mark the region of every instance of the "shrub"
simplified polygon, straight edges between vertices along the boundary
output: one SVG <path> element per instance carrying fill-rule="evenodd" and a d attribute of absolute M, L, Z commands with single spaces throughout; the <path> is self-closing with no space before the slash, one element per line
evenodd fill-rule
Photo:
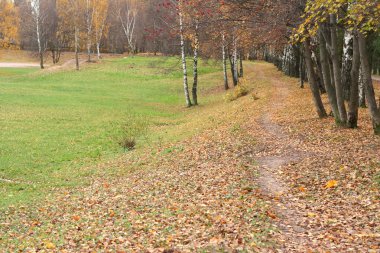
<path fill-rule="evenodd" d="M 249 90 L 246 84 L 246 80 L 245 79 L 241 79 L 239 82 L 239 84 L 232 90 L 228 92 L 227 93 L 225 96 L 225 101 L 230 102 L 235 100 L 239 98 L 248 94 L 249 92 Z"/>
<path fill-rule="evenodd" d="M 119 143 L 122 148 L 127 151 L 132 150 L 134 149 L 136 145 L 136 141 L 134 137 L 126 137 L 119 142 Z"/>
<path fill-rule="evenodd" d="M 146 135 L 148 123 L 144 119 L 136 117 L 130 117 L 127 122 L 122 128 L 121 138 L 119 142 L 119 144 L 123 149 L 127 151 L 132 150 L 136 147 L 138 138 L 142 136 Z"/>

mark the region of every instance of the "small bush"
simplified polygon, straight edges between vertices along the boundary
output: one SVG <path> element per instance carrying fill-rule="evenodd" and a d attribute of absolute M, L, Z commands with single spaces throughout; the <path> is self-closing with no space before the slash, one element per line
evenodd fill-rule
<path fill-rule="evenodd" d="M 136 147 L 138 138 L 142 136 L 146 135 L 148 123 L 144 119 L 136 117 L 131 116 L 122 128 L 121 137 L 119 141 L 119 145 L 125 150 L 127 151 L 132 150 Z"/>
<path fill-rule="evenodd" d="M 239 84 L 232 90 L 228 92 L 225 96 L 225 101 L 230 102 L 235 100 L 239 98 L 248 94 L 249 92 L 249 90 L 246 84 L 246 80 L 245 79 L 241 79 L 239 82 Z"/>
<path fill-rule="evenodd" d="M 134 149 L 136 145 L 136 141 L 134 137 L 126 137 L 119 142 L 120 145 L 123 149 L 129 151 L 127 150 L 132 150 Z"/>

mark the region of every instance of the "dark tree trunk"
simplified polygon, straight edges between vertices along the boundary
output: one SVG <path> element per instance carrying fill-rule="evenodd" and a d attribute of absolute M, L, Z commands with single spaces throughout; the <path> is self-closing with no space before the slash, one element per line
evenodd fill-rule
<path fill-rule="evenodd" d="M 240 53 L 239 61 L 240 65 L 239 77 L 243 77 L 244 75 L 243 64 L 242 53 Z"/>
<path fill-rule="evenodd" d="M 330 23 L 332 27 L 330 28 L 331 34 L 331 48 L 330 46 L 331 55 L 333 66 L 334 79 L 336 92 L 337 102 L 339 112 L 340 122 L 342 124 L 346 124 L 347 120 L 347 113 L 344 101 L 344 97 L 341 76 L 341 69 L 339 64 L 338 49 L 338 42 L 336 22 L 336 15 L 331 13 L 330 18 Z"/>
<path fill-rule="evenodd" d="M 225 40 L 225 36 L 226 35 L 222 34 L 222 51 L 223 67 L 224 84 L 225 91 L 226 90 L 230 89 L 229 88 L 228 80 L 227 67 L 226 50 Z"/>
<path fill-rule="evenodd" d="M 198 60 L 199 42 L 199 35 L 198 30 L 199 26 L 198 21 L 196 21 L 195 28 L 194 48 L 193 70 L 193 77 L 192 96 L 194 105 L 198 105 L 197 93 L 198 81 Z"/>
<path fill-rule="evenodd" d="M 313 64 L 312 61 L 312 56 L 310 46 L 310 42 L 311 41 L 307 40 L 302 44 L 304 44 L 304 48 L 305 52 L 304 51 L 306 64 L 307 66 L 307 70 L 309 78 L 309 82 L 310 86 L 312 92 L 315 105 L 319 117 L 322 118 L 327 117 L 327 114 L 322 101 L 320 94 L 319 89 L 316 82 Z"/>
<path fill-rule="evenodd" d="M 339 119 L 339 113 L 337 104 L 335 88 L 331 82 L 330 70 L 328 58 L 328 53 L 326 47 L 326 42 L 324 37 L 320 31 L 319 38 L 319 43 L 320 61 L 323 78 L 325 85 L 330 104 L 334 117 L 337 121 L 338 123 Z"/>
<path fill-rule="evenodd" d="M 79 70 L 79 37 L 78 39 L 79 34 L 78 34 L 79 32 L 77 27 L 75 27 L 75 58 L 76 66 L 76 70 Z"/>
<path fill-rule="evenodd" d="M 302 49 L 301 49 L 299 61 L 299 65 L 300 81 L 300 88 L 304 88 L 304 57 L 302 51 Z"/>
<path fill-rule="evenodd" d="M 352 57 L 352 61 L 350 75 L 351 82 L 350 87 L 350 95 L 349 104 L 348 119 L 347 124 L 349 128 L 357 128 L 358 118 L 359 95 L 359 76 L 360 62 L 360 58 L 358 40 L 356 36 L 353 36 L 353 43 L 352 48 L 353 52 Z"/>
<path fill-rule="evenodd" d="M 366 97 L 368 104 L 369 109 L 372 119 L 373 123 L 373 127 L 375 134 L 380 135 L 380 110 L 378 107 L 376 100 L 373 84 L 371 72 L 371 68 L 369 60 L 369 57 L 367 49 L 367 42 L 364 34 L 359 33 L 358 38 L 359 44 L 360 58 L 365 89 Z"/>
<path fill-rule="evenodd" d="M 39 52 L 40 66 L 41 69 L 44 69 L 44 63 L 43 52 Z"/>

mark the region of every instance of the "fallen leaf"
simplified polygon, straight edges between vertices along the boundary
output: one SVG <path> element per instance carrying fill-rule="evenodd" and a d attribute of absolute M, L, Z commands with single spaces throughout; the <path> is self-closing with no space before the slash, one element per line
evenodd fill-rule
<path fill-rule="evenodd" d="M 55 249 L 56 248 L 55 244 L 54 244 L 51 242 L 46 242 L 45 245 L 46 248 L 49 249 Z"/>
<path fill-rule="evenodd" d="M 275 214 L 272 212 L 268 210 L 266 212 L 267 216 L 273 219 L 276 219 L 277 218 L 276 214 Z"/>
<path fill-rule="evenodd" d="M 337 186 L 338 185 L 338 181 L 334 180 L 329 180 L 326 184 L 325 188 L 332 188 Z"/>
<path fill-rule="evenodd" d="M 304 186 L 300 186 L 298 189 L 300 190 L 298 191 L 305 192 L 306 192 L 306 188 Z"/>

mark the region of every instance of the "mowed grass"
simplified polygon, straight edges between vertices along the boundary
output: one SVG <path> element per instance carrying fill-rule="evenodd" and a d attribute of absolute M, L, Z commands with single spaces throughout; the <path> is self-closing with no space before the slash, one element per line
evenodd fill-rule
<path fill-rule="evenodd" d="M 126 151 L 118 144 L 127 135 L 133 135 L 137 140 L 137 148 L 150 144 L 166 135 L 157 131 L 157 126 L 181 124 L 190 110 L 184 108 L 181 67 L 179 59 L 172 57 L 129 57 L 125 58 L 105 60 L 101 63 L 87 65 L 83 70 L 59 72 L 39 71 L 35 69 L 0 69 L 0 208 L 30 202 L 44 196 L 53 188 L 73 187 L 85 184 L 96 171 L 82 168 L 113 158 Z M 203 105 L 215 101 L 216 96 L 211 91 L 222 84 L 219 64 L 202 61 L 200 69 L 201 82 L 200 101 Z"/>

